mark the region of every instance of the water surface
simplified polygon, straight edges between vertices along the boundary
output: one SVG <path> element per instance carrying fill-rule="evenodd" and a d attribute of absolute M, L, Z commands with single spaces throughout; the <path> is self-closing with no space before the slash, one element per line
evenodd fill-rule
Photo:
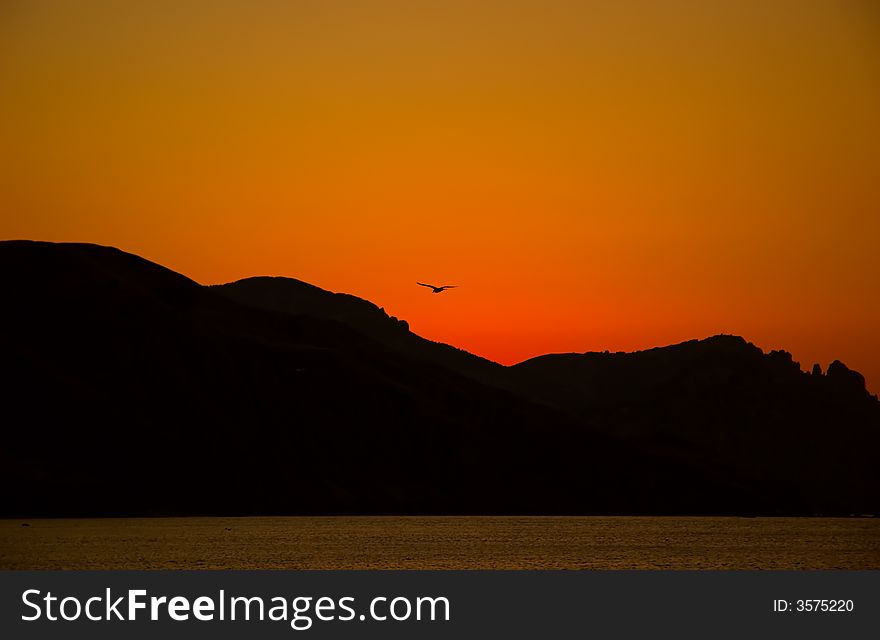
<path fill-rule="evenodd" d="M 0 569 L 541 569 L 880 569 L 880 519 L 790 518 L 573 517 L 260 517 L 252 518 L 179 518 L 0 520 Z"/>

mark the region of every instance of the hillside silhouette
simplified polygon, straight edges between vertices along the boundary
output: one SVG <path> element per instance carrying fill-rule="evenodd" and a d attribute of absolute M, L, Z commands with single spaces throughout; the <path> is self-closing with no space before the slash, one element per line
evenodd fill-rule
<path fill-rule="evenodd" d="M 137 256 L 97 245 L 0 241 L 0 273 L 5 311 L 1 314 L 3 423 L 2 516 L 36 516 L 351 513 L 741 513 L 828 514 L 877 513 L 880 482 L 872 459 L 880 429 L 880 403 L 865 391 L 863 378 L 836 361 L 823 373 L 804 374 L 784 351 L 765 354 L 739 337 L 724 336 L 631 354 L 575 354 L 544 356 L 508 368 L 420 337 L 372 303 L 285 278 L 257 278 L 209 288 Z"/>

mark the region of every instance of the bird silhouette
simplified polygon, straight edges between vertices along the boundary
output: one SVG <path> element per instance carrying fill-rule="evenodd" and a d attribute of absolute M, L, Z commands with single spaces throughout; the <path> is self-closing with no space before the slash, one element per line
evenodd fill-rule
<path fill-rule="evenodd" d="M 438 287 L 430 284 L 421 283 L 420 281 L 416 283 L 421 286 L 430 288 L 432 289 L 432 293 L 437 294 L 442 292 L 448 289 L 455 288 L 457 287 L 454 285 L 447 285 Z"/>

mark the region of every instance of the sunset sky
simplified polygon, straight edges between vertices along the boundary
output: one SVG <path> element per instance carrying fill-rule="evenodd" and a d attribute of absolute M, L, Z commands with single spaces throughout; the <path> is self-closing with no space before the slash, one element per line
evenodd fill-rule
<path fill-rule="evenodd" d="M 873 391 L 880 391 L 880 9 L 870 0 L 708 2 L 505 0 L 115 2 L 6 0 L 0 4 L 0 237 L 97 242 L 136 253 L 208 284 L 255 275 L 286 275 L 370 299 L 410 323 L 414 331 L 508 364 L 547 351 L 633 350 L 722 333 L 740 334 L 763 348 L 786 348 L 804 367 L 838 358 L 865 374 Z M 461 286 L 439 296 L 415 285 L 415 280 Z"/>

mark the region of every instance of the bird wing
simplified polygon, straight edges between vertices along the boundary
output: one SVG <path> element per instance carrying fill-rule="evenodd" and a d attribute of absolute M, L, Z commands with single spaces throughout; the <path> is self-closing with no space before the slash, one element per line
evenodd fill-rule
<path fill-rule="evenodd" d="M 449 289 L 453 288 L 457 288 L 457 286 L 455 285 L 446 285 L 438 288 L 441 290 Z"/>
<path fill-rule="evenodd" d="M 437 288 L 432 285 L 419 282 L 416 283 L 421 286 L 430 288 L 434 289 Z"/>

